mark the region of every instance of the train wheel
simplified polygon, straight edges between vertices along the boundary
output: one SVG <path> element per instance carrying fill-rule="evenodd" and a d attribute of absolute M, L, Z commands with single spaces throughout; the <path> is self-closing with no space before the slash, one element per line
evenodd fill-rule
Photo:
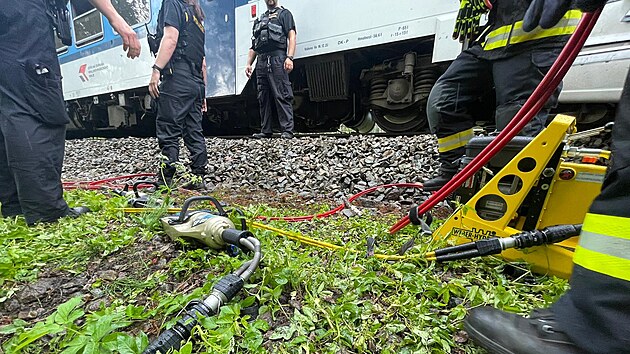
<path fill-rule="evenodd" d="M 389 133 L 405 133 L 428 132 L 428 123 L 425 111 L 420 109 L 416 106 L 397 111 L 387 110 L 380 108 L 372 108 L 372 115 L 377 125 L 385 131 Z"/>

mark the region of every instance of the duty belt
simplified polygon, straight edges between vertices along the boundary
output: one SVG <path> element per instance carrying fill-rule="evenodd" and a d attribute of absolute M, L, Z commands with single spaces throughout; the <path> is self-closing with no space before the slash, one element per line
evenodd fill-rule
<path fill-rule="evenodd" d="M 259 54 L 259 58 L 262 59 L 266 60 L 267 58 L 274 57 L 282 57 L 287 55 L 285 50 L 275 50 L 268 52 Z"/>
<path fill-rule="evenodd" d="M 500 27 L 492 31 L 487 35 L 483 46 L 484 50 L 491 50 L 507 46 L 508 45 L 521 43 L 540 39 L 566 35 L 570 35 L 574 33 L 581 18 L 582 12 L 578 10 L 569 10 L 563 17 L 554 27 L 547 29 L 543 29 L 539 27 L 530 32 L 526 32 L 522 29 L 523 21 L 519 21 L 513 24 Z"/>
<path fill-rule="evenodd" d="M 193 75 L 202 75 L 202 67 L 185 58 L 177 58 L 173 60 L 172 65 L 173 69 L 176 67 L 187 67 Z"/>

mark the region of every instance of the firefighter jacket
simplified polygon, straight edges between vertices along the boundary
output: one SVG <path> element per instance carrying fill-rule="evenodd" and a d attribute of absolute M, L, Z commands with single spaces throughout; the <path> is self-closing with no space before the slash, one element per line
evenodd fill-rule
<path fill-rule="evenodd" d="M 553 28 L 545 29 L 538 27 L 530 32 L 526 32 L 522 29 L 523 19 L 532 0 L 495 0 L 489 15 L 488 27 L 479 43 L 484 51 L 480 55 L 488 59 L 498 59 L 503 58 L 534 49 L 553 49 L 562 48 L 569 38 L 575 31 L 582 15 L 581 11 L 574 9 L 569 9 L 561 20 Z"/>

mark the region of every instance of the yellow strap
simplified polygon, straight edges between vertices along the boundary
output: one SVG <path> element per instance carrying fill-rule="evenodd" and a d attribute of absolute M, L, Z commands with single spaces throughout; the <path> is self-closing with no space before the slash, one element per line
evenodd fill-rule
<path fill-rule="evenodd" d="M 587 213 L 583 225 L 583 230 L 588 232 L 600 234 L 623 239 L 630 240 L 630 218 L 626 218 L 614 216 L 597 214 Z"/>
<path fill-rule="evenodd" d="M 630 281 L 630 260 L 600 253 L 582 247 L 578 245 L 574 254 L 574 263 L 592 271 L 627 281 Z"/>
<path fill-rule="evenodd" d="M 558 23 L 554 27 L 547 29 L 543 29 L 539 27 L 529 33 L 522 31 L 523 21 L 519 21 L 513 24 L 500 27 L 490 32 L 486 38 L 484 45 L 483 43 L 484 50 L 490 50 L 503 47 L 509 44 L 515 44 L 545 38 L 573 34 L 582 15 L 582 12 L 578 10 L 569 10 Z"/>
<path fill-rule="evenodd" d="M 453 150 L 457 148 L 465 146 L 468 142 L 470 140 L 474 137 L 474 132 L 472 128 L 443 138 L 438 138 L 438 148 L 439 152 L 445 152 Z"/>

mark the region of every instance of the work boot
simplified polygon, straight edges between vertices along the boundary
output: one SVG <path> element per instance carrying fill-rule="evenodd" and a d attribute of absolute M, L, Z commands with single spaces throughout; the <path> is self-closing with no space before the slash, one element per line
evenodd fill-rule
<path fill-rule="evenodd" d="M 158 189 L 165 186 L 171 188 L 174 176 L 174 175 L 164 172 L 160 172 L 159 170 L 155 177 L 158 188 Z"/>
<path fill-rule="evenodd" d="M 281 134 L 281 138 L 286 139 L 293 139 L 294 137 L 293 133 L 288 131 L 286 131 Z"/>
<path fill-rule="evenodd" d="M 254 138 L 259 139 L 268 138 L 272 138 L 273 136 L 273 134 L 271 133 L 264 133 L 260 132 L 262 133 L 256 133 L 251 136 Z"/>
<path fill-rule="evenodd" d="M 456 173 L 454 172 L 450 172 L 440 171 L 438 176 L 431 179 L 426 180 L 422 183 L 423 185 L 423 190 L 431 192 L 432 191 L 436 191 L 443 187 L 447 183 L 453 178 Z"/>
<path fill-rule="evenodd" d="M 525 354 L 540 353 L 551 354 L 586 353 L 576 347 L 570 338 L 557 327 L 554 314 L 548 309 L 534 310 L 528 319 L 515 314 L 507 313 L 487 306 L 474 309 L 470 311 L 464 322 L 464 329 L 473 340 L 491 353 L 506 354 Z"/>
<path fill-rule="evenodd" d="M 76 207 L 70 208 L 68 213 L 69 214 L 65 215 L 71 218 L 78 218 L 78 217 L 87 213 L 92 212 L 90 211 L 92 210 L 85 206 L 79 206 L 81 207 Z"/>
<path fill-rule="evenodd" d="M 185 184 L 182 187 L 182 188 L 193 191 L 203 191 L 207 190 L 207 187 L 204 180 L 204 176 L 197 175 L 196 174 L 194 179 L 189 181 Z"/>

